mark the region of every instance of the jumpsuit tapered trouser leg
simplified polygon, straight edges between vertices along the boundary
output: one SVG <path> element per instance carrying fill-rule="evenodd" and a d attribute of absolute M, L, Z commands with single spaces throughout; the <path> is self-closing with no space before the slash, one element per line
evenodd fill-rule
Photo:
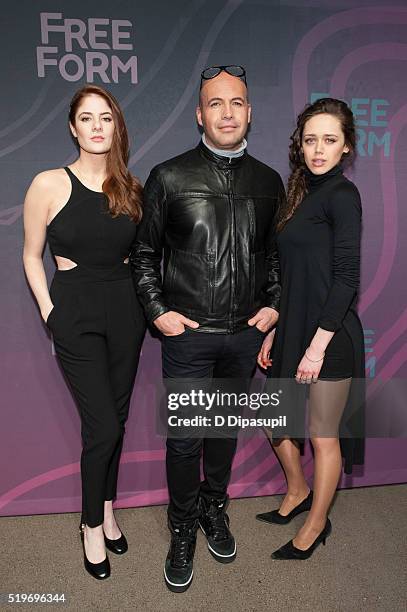
<path fill-rule="evenodd" d="M 57 270 L 51 285 L 50 292 L 54 307 L 46 323 L 52 331 L 55 350 L 60 364 L 74 396 L 80 413 L 83 450 L 81 457 L 82 497 L 82 522 L 92 527 L 102 524 L 104 519 L 104 502 L 116 498 L 118 470 L 129 406 L 145 331 L 145 318 L 137 299 L 129 268 L 124 264 L 113 270 L 91 270 L 80 265 L 67 271 Z"/>

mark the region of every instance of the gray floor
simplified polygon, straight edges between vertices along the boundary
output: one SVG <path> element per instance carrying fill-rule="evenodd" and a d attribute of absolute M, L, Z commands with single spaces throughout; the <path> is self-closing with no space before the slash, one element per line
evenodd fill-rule
<path fill-rule="evenodd" d="M 121 558 L 110 554 L 112 577 L 101 583 L 88 576 L 82 566 L 77 514 L 24 517 L 4 517 L 0 519 L 1 547 L 1 592 L 65 593 L 67 604 L 33 605 L 1 605 L 4 610 L 28 609 L 101 610 L 111 611 L 134 610 L 146 612 L 245 611 L 279 611 L 350 612 L 362 610 L 369 612 L 403 612 L 407 610 L 406 599 L 407 484 L 339 491 L 330 515 L 334 529 L 325 547 L 320 546 L 311 559 L 304 561 L 272 561 L 270 552 L 290 539 L 304 520 L 304 514 L 286 526 L 271 526 L 254 520 L 254 514 L 279 506 L 280 496 L 233 500 L 229 508 L 229 513 L 238 544 L 238 558 L 230 565 L 220 565 L 208 553 L 203 535 L 199 533 L 194 567 L 195 571 L 191 588 L 185 594 L 174 594 L 167 591 L 162 578 L 162 567 L 169 543 L 164 506 L 116 511 L 120 524 L 128 539 L 131 550 Z"/>

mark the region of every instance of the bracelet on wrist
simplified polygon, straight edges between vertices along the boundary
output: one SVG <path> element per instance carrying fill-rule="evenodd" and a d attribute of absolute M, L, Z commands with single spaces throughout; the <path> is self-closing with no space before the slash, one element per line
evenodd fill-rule
<path fill-rule="evenodd" d="M 305 355 L 307 359 L 313 363 L 317 363 L 323 360 L 325 356 L 325 351 L 322 356 L 322 357 L 316 360 L 312 359 L 308 356 L 308 347 L 305 351 Z"/>

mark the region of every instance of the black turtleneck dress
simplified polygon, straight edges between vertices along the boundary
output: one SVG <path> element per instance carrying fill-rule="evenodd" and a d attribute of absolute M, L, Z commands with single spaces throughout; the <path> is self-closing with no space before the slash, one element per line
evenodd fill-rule
<path fill-rule="evenodd" d="M 280 263 L 281 287 L 280 314 L 272 350 L 272 365 L 268 372 L 270 377 L 292 379 L 303 356 L 318 327 L 335 333 L 327 348 L 319 379 L 338 379 L 352 377 L 356 382 L 352 384 L 347 405 L 344 412 L 343 421 L 349 420 L 350 415 L 357 437 L 363 428 L 363 387 L 360 381 L 364 378 L 364 340 L 362 326 L 356 310 L 360 271 L 361 203 L 357 187 L 343 175 L 339 165 L 322 175 L 315 175 L 307 170 L 306 179 L 308 192 L 289 221 L 278 235 L 277 242 Z M 351 438 L 348 427 L 346 438 L 341 439 L 342 453 L 345 459 L 345 472 L 350 473 L 353 464 L 363 463 L 363 439 Z"/>

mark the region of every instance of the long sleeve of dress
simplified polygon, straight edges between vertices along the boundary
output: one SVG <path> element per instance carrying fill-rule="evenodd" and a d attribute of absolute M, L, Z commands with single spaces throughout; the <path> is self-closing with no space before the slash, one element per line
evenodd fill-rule
<path fill-rule="evenodd" d="M 322 329 L 335 332 L 342 326 L 342 322 L 358 290 L 360 279 L 360 249 L 361 227 L 361 200 L 357 189 L 351 182 L 342 185 L 333 192 L 324 207 L 326 215 L 332 227 L 333 233 L 333 282 L 318 323 Z"/>
<path fill-rule="evenodd" d="M 161 264 L 164 242 L 164 234 L 166 207 L 165 189 L 159 178 L 157 171 L 153 169 L 148 178 L 144 188 L 144 214 L 138 229 L 135 242 L 130 256 L 130 260 L 137 293 L 145 311 L 146 317 L 150 323 L 170 309 L 165 304 L 163 297 Z"/>

